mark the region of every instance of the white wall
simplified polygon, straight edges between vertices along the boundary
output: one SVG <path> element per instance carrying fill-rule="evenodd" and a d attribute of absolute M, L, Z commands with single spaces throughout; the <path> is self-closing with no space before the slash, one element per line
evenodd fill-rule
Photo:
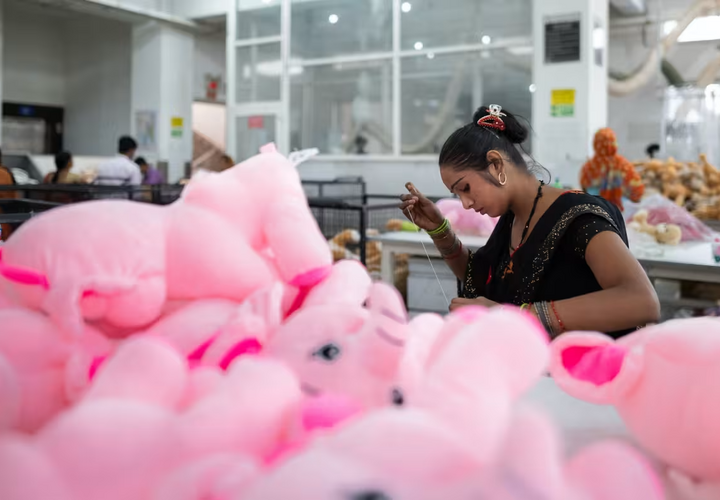
<path fill-rule="evenodd" d="M 363 176 L 366 182 L 368 194 L 400 195 L 406 191 L 405 184 L 410 181 L 422 192 L 429 196 L 444 197 L 451 196 L 441 180 L 437 159 L 433 157 L 423 157 L 413 160 L 408 159 L 394 160 L 376 160 L 361 158 L 311 160 L 298 166 L 301 177 L 308 180 L 325 180 L 345 176 Z"/>
<path fill-rule="evenodd" d="M 67 149 L 82 155 L 107 155 L 115 153 L 119 136 L 131 133 L 131 48 L 131 31 L 129 25 L 98 19 L 90 23 L 83 21 L 70 21 L 65 26 L 67 49 L 66 109 L 65 120 L 66 131 L 65 144 Z"/>
<path fill-rule="evenodd" d="M 218 92 L 217 100 L 221 102 L 225 102 L 226 66 L 226 36 L 224 30 L 222 32 L 206 35 L 196 36 L 195 43 L 195 61 L 193 91 L 193 96 L 195 100 L 202 100 L 206 98 L 206 82 L 205 78 L 207 74 L 214 75 L 219 75 L 221 78 L 221 85 Z"/>
<path fill-rule="evenodd" d="M 608 125 L 616 131 L 622 154 L 631 160 L 645 158 L 645 148 L 652 143 L 662 144 L 661 129 L 663 114 L 663 93 L 668 81 L 660 74 L 655 80 L 633 94 L 622 97 L 609 97 L 609 108 Z M 612 72 L 630 73 L 643 62 L 650 50 L 648 45 L 658 38 L 656 29 L 647 29 L 644 34 L 641 27 L 612 29 L 610 34 L 609 57 L 610 68 Z M 668 54 L 668 59 L 681 74 L 684 80 L 693 82 L 709 62 L 718 56 L 718 41 L 677 44 Z"/>
<path fill-rule="evenodd" d="M 77 155 L 113 155 L 116 149 L 118 137 L 130 132 L 130 87 L 131 67 L 130 26 L 120 22 L 75 13 L 71 15 L 5 2 L 3 79 L 4 89 L 3 101 L 59 106 L 65 108 L 64 147 Z"/>
<path fill-rule="evenodd" d="M 198 132 L 209 139 L 224 151 L 226 148 L 226 107 L 222 104 L 215 104 L 196 102 L 193 106 L 192 114 L 193 118 L 193 130 Z"/>
<path fill-rule="evenodd" d="M 4 90 L 3 101 L 29 103 L 54 106 L 64 106 L 66 101 L 66 86 L 65 82 L 66 66 L 66 45 L 64 35 L 63 19 L 51 16 L 37 16 L 31 11 L 27 11 L 12 3 L 5 2 L 4 25 L 4 51 L 3 70 Z"/>

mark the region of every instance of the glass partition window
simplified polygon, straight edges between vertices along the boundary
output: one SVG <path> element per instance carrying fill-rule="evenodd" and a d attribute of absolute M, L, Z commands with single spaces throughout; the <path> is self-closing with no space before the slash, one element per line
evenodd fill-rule
<path fill-rule="evenodd" d="M 281 36 L 281 0 L 266 1 L 262 0 L 240 0 L 238 3 L 236 40 L 243 40 Z"/>
<path fill-rule="evenodd" d="M 495 1 L 465 0 L 455 0 L 442 2 L 435 0 L 408 0 L 402 2 L 401 27 L 401 50 L 418 50 L 444 47 L 482 44 L 487 45 L 513 37 L 526 37 L 532 28 L 532 6 L 530 0 L 499 0 Z"/>
<path fill-rule="evenodd" d="M 305 0 L 292 0 L 292 19 L 291 52 L 294 58 L 305 59 L 314 59 L 356 54 L 387 52 L 392 51 L 392 0 L 313 1 Z"/>
<path fill-rule="evenodd" d="M 275 104 L 279 141 L 292 149 L 318 148 L 323 155 L 436 155 L 451 132 L 469 121 L 477 107 L 494 102 L 531 121 L 533 83 L 532 0 L 346 0 L 236 0 L 239 12 L 229 37 L 235 53 L 233 108 L 236 117 L 257 103 Z M 232 121 L 235 135 L 251 133 L 241 121 Z M 393 26 L 400 26 L 399 36 L 394 37 Z M 238 144 L 246 139 L 238 137 Z"/>
<path fill-rule="evenodd" d="M 244 46 L 236 48 L 236 103 L 246 103 L 276 101 L 280 100 L 281 94 L 281 81 L 282 71 L 280 43 Z"/>
<path fill-rule="evenodd" d="M 391 154 L 393 146 L 392 125 L 392 60 L 380 60 L 351 63 L 338 63 L 329 65 L 298 67 L 291 73 L 290 118 L 291 148 L 317 147 L 324 154 Z"/>
<path fill-rule="evenodd" d="M 276 130 L 276 120 L 274 115 L 260 115 L 245 115 L 236 117 L 236 128 L 238 139 L 236 146 L 235 158 L 240 162 L 257 154 L 260 148 L 266 144 L 277 141 Z"/>

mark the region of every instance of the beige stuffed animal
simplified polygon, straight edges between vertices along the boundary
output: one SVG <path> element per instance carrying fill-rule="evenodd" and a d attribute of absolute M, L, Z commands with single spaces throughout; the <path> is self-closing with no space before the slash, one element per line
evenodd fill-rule
<path fill-rule="evenodd" d="M 682 238 L 682 231 L 681 227 L 675 224 L 659 224 L 655 226 L 648 223 L 649 212 L 643 209 L 638 211 L 633 217 L 629 227 L 639 232 L 649 234 L 655 238 L 658 243 L 664 244 L 675 245 L 679 244 Z"/>

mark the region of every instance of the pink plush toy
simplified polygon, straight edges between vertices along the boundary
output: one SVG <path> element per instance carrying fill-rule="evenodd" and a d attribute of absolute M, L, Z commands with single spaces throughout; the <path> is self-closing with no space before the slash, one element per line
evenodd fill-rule
<path fill-rule="evenodd" d="M 442 199 L 437 202 L 437 206 L 440 211 L 448 220 L 456 232 L 461 234 L 487 237 L 493 232 L 498 219 L 469 210 L 464 209 L 460 200 L 454 199 Z"/>
<path fill-rule="evenodd" d="M 0 276 L 11 282 L 11 293 L 23 306 L 45 311 L 64 328 L 80 334 L 83 320 L 92 322 L 109 335 L 124 337 L 149 325 L 160 317 L 168 301 L 219 298 L 242 301 L 253 292 L 271 283 L 278 274 L 283 281 L 300 290 L 292 307 L 298 308 L 308 291 L 330 273 L 332 259 L 331 252 L 307 205 L 297 171 L 289 161 L 268 145 L 261 154 L 221 174 L 208 174 L 193 180 L 187 187 L 181 200 L 167 207 L 124 201 L 101 201 L 76 204 L 51 211 L 25 224 L 0 250 Z"/>
<path fill-rule="evenodd" d="M 253 249 L 266 255 L 275 265 L 282 281 L 306 291 L 329 275 L 333 260 L 330 249 L 309 209 L 298 171 L 293 163 L 277 152 L 273 143 L 261 148 L 261 154 L 221 173 L 207 173 L 193 180 L 183 193 L 183 203 L 211 211 L 221 217 L 245 236 Z"/>
<path fill-rule="evenodd" d="M 0 315 L 0 428 L 12 428 L 26 432 L 33 432 L 68 405 L 71 399 L 65 383 L 75 377 L 87 379 L 91 376 L 92 360 L 109 352 L 112 346 L 105 338 L 87 327 L 81 338 L 68 339 L 44 316 L 36 312 L 19 309 L 2 309 Z"/>
<path fill-rule="evenodd" d="M 262 477 L 249 487 L 243 484 L 243 494 L 237 497 L 246 500 L 289 498 L 321 500 L 348 499 L 440 500 L 448 498 L 463 500 L 486 498 L 501 500 L 610 500 L 636 498 L 659 500 L 664 498 L 657 478 L 645 459 L 625 444 L 604 442 L 592 445 L 564 464 L 560 444 L 554 429 L 543 415 L 528 409 L 515 412 L 500 431 L 500 445 L 494 454 L 481 461 L 471 451 L 476 442 L 462 443 L 465 430 L 436 419 L 432 413 L 415 409 L 385 409 L 372 412 L 330 435 L 319 438 L 311 448 Z M 473 399 L 465 399 L 469 409 Z"/>
<path fill-rule="evenodd" d="M 228 222 L 208 211 L 176 204 L 166 207 L 126 201 L 107 200 L 74 204 L 45 213 L 22 226 L 3 247 L 0 257 L 0 275 L 12 282 L 12 290 L 25 307 L 45 311 L 61 326 L 78 334 L 82 329 L 82 320 L 94 323 L 109 335 L 123 337 L 156 320 L 161 314 L 168 299 L 177 300 L 212 297 L 242 300 L 252 292 L 271 282 L 273 273 L 262 257 L 249 247 L 246 240 Z M 215 241 L 214 245 L 200 245 L 201 241 Z"/>
<path fill-rule="evenodd" d="M 349 304 L 329 304 L 304 307 L 296 313 L 279 329 L 267 345 L 263 355 L 286 362 L 299 377 L 304 391 L 307 395 L 318 395 L 326 393 L 346 395 L 368 407 L 390 404 L 394 398 L 393 383 L 396 377 L 407 333 L 407 318 L 402 298 L 394 288 L 381 283 L 373 284 L 367 300 L 368 308 Z M 354 287 L 353 283 L 346 283 L 348 288 Z"/>
<path fill-rule="evenodd" d="M 641 330 L 616 342 L 602 334 L 578 333 L 562 335 L 553 342 L 551 372 L 557 383 L 571 395 L 594 403 L 614 405 L 638 442 L 671 467 L 708 487 L 708 483 L 720 484 L 720 371 L 720 322 L 712 317 L 673 321 Z"/>

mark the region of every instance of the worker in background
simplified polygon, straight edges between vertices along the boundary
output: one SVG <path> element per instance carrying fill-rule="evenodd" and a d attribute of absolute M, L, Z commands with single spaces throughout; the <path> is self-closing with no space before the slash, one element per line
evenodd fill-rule
<path fill-rule="evenodd" d="M 162 173 L 157 169 L 151 166 L 143 157 L 138 157 L 135 161 L 139 167 L 143 176 L 143 181 L 141 182 L 145 185 L 157 185 L 164 184 L 164 179 Z"/>
<path fill-rule="evenodd" d="M 633 202 L 639 202 L 644 193 L 644 185 L 640 176 L 632 163 L 618 153 L 618 147 L 616 135 L 610 128 L 602 128 L 595 134 L 594 142 L 595 156 L 586 163 L 581 170 L 580 183 L 583 190 L 589 194 L 598 195 L 614 204 L 622 211 L 623 207 L 623 197 Z"/>
<path fill-rule="evenodd" d="M 56 172 L 49 172 L 44 178 L 43 183 L 48 184 L 78 184 L 83 183 L 82 177 L 71 172 L 73 165 L 73 158 L 71 153 L 67 151 L 62 151 L 55 156 Z"/>
<path fill-rule="evenodd" d="M 135 156 L 137 148 L 137 144 L 135 140 L 128 136 L 122 136 L 118 142 L 118 155 L 112 159 L 105 162 L 99 165 L 95 184 L 111 186 L 138 186 L 142 184 L 143 176 L 139 166 L 132 160 Z"/>
<path fill-rule="evenodd" d="M 220 167 L 217 171 L 223 171 L 233 167 L 235 164 L 233 158 L 226 154 L 224 155 L 223 155 L 220 161 Z"/>
<path fill-rule="evenodd" d="M 660 152 L 660 147 L 659 145 L 654 143 L 655 144 L 650 144 L 646 149 L 646 153 L 649 158 L 651 159 L 655 159 L 656 155 Z"/>
<path fill-rule="evenodd" d="M 2 165 L 2 152 L 0 149 L 0 186 L 15 185 L 16 183 L 14 177 L 9 169 Z M 10 235 L 13 227 L 8 224 L 0 224 L 0 241 L 5 241 Z M 14 191 L 0 191 L 0 200 L 17 198 L 17 193 Z M 2 208 L 0 205 L 0 213 L 2 213 Z"/>

